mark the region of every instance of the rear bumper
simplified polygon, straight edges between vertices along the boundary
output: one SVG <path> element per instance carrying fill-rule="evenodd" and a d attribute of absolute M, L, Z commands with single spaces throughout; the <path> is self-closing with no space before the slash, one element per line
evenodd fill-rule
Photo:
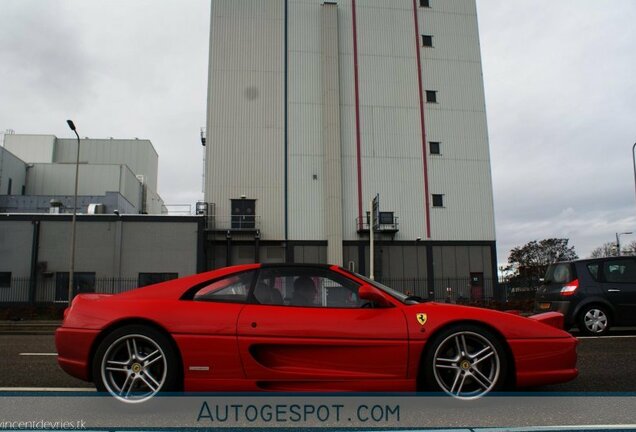
<path fill-rule="evenodd" d="M 555 300 L 557 301 L 549 300 L 536 300 L 534 306 L 534 313 L 555 312 L 561 313 L 564 317 L 564 327 L 567 331 L 574 323 L 572 318 L 570 315 L 571 307 L 571 302 L 569 301 Z M 540 306 L 542 304 L 550 304 L 549 308 L 542 309 Z"/>
<path fill-rule="evenodd" d="M 579 371 L 576 367 L 577 358 L 576 347 L 579 341 L 571 336 L 563 338 L 537 339 L 521 339 L 508 341 L 515 359 L 516 375 L 516 387 L 528 387 L 567 382 L 577 377 Z"/>
<path fill-rule="evenodd" d="M 56 330 L 55 339 L 56 347 L 58 355 L 58 362 L 61 368 L 70 375 L 85 381 L 90 381 L 90 362 L 89 358 L 91 349 L 98 334 L 98 330 L 87 330 L 81 329 L 60 327 Z"/>

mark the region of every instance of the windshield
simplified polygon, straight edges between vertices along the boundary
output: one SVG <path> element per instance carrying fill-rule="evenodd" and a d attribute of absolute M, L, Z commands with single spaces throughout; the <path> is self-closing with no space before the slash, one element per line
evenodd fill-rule
<path fill-rule="evenodd" d="M 365 276 L 361 275 L 357 273 L 351 273 L 360 279 L 388 294 L 392 297 L 398 300 L 403 303 L 408 304 L 415 304 L 420 302 L 416 300 L 417 297 L 410 296 L 403 293 L 395 290 L 384 285 L 374 280 L 372 280 Z"/>

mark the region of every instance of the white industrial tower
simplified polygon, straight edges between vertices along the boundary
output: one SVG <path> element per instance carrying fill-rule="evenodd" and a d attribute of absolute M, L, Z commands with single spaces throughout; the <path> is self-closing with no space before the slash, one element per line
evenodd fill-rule
<path fill-rule="evenodd" d="M 416 290 L 441 291 L 452 285 L 492 289 L 496 271 L 494 216 L 486 113 L 475 0 L 212 0 L 206 155 L 205 196 L 209 211 L 208 265 L 212 267 L 254 261 L 328 262 L 352 267 L 363 273 L 369 268 L 367 203 L 378 193 L 380 197 L 379 251 L 375 258 L 381 279 L 398 281 L 404 289 L 412 279 Z"/>

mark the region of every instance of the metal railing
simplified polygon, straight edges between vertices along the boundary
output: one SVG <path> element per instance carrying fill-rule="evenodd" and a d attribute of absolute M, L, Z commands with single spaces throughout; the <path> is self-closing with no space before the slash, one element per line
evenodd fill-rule
<path fill-rule="evenodd" d="M 381 216 L 378 226 L 375 232 L 399 232 L 399 226 L 398 217 L 394 216 Z M 356 217 L 356 227 L 358 232 L 368 232 L 370 229 L 370 216 L 364 216 L 362 217 Z"/>
<path fill-rule="evenodd" d="M 0 304 L 14 303 L 23 304 L 45 304 L 66 303 L 68 298 L 68 290 L 67 279 L 62 284 L 53 277 L 49 278 L 43 277 L 37 279 L 35 286 L 34 295 L 31 294 L 31 278 L 12 278 L 10 286 L 6 287 L 0 287 Z M 138 279 L 128 278 L 96 278 L 93 284 L 84 283 L 76 288 L 76 293 L 85 293 L 116 294 L 131 290 L 138 287 Z"/>
<path fill-rule="evenodd" d="M 261 217 L 253 215 L 234 215 L 227 217 L 222 217 L 211 215 L 206 217 L 206 229 L 210 231 L 251 231 L 260 230 L 261 224 Z"/>
<path fill-rule="evenodd" d="M 432 300 L 440 302 L 465 303 L 469 303 L 490 302 L 498 299 L 498 293 L 495 292 L 495 280 L 491 279 L 484 279 L 483 286 L 472 286 L 470 278 L 435 278 L 432 283 L 433 287 L 432 291 L 434 294 Z M 401 292 L 421 297 L 425 299 L 429 299 L 429 280 L 425 278 L 400 278 L 380 277 L 379 281 L 383 284 Z"/>
<path fill-rule="evenodd" d="M 441 302 L 490 306 L 493 302 L 522 304 L 529 308 L 536 294 L 537 286 L 512 286 L 505 280 L 498 281 L 494 279 L 484 278 L 483 287 L 472 286 L 470 278 L 437 278 L 432 281 L 433 291 L 433 300 Z M 68 294 L 66 283 L 60 282 L 54 277 L 38 277 L 35 286 L 34 294 L 31 299 L 31 278 L 12 278 L 10 286 L 0 288 L 0 304 L 47 304 L 66 303 Z M 88 282 L 84 281 L 77 291 L 79 293 L 117 294 L 137 288 L 139 283 L 138 278 L 97 278 Z M 378 281 L 387 286 L 400 292 L 429 299 L 429 280 L 425 278 L 401 278 L 379 277 Z"/>

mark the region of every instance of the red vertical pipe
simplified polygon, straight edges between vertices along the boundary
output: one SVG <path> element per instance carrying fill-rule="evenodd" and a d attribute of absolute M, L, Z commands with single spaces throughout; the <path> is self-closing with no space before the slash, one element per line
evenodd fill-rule
<path fill-rule="evenodd" d="M 420 118 L 422 134 L 422 149 L 424 176 L 425 209 L 426 217 L 426 236 L 430 239 L 431 235 L 430 212 L 429 194 L 428 173 L 428 167 L 426 137 L 426 131 L 424 109 L 424 101 L 422 77 L 422 71 L 420 47 L 420 36 L 418 16 L 417 11 L 417 0 L 413 0 L 413 6 L 415 29 L 415 37 L 417 68 L 417 73 L 419 90 L 420 110 Z"/>
<path fill-rule="evenodd" d="M 361 155 L 361 141 L 360 118 L 359 91 L 358 57 L 357 32 L 356 0 L 352 0 L 351 6 L 352 8 L 353 46 L 354 68 L 355 105 L 356 129 L 356 149 L 357 171 L 358 212 L 359 229 L 361 228 L 363 221 L 362 217 L 363 213 L 362 198 L 362 178 Z"/>

